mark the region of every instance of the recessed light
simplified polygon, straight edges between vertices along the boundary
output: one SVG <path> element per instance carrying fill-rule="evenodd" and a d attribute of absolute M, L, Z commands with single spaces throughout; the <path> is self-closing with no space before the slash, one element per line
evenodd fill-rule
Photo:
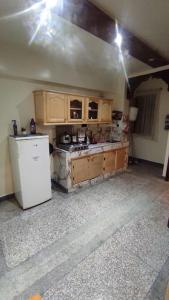
<path fill-rule="evenodd" d="M 147 59 L 151 62 L 152 62 L 156 59 L 152 58 Z"/>

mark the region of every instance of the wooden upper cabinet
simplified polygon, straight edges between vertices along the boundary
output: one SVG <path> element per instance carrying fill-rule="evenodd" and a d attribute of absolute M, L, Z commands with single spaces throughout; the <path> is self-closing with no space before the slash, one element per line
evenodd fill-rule
<path fill-rule="evenodd" d="M 103 122 L 108 123 L 112 121 L 112 113 L 113 105 L 112 107 L 113 101 L 111 100 L 106 100 L 102 99 L 101 102 L 101 112 L 100 121 Z"/>
<path fill-rule="evenodd" d="M 103 173 L 105 174 L 110 173 L 114 171 L 115 171 L 116 167 L 116 152 L 117 154 L 116 150 L 112 150 L 114 151 L 109 151 L 104 153 L 104 158 L 103 169 Z"/>
<path fill-rule="evenodd" d="M 66 100 L 66 95 L 57 93 L 48 92 L 46 96 L 46 122 L 49 123 L 64 123 L 66 120 L 67 105 Z"/>
<path fill-rule="evenodd" d="M 128 156 L 127 155 L 127 148 L 120 148 L 122 149 L 117 149 L 116 160 L 116 168 L 117 170 L 120 169 L 124 168 L 127 163 L 126 161 Z"/>
<path fill-rule="evenodd" d="M 68 123 L 83 123 L 84 121 L 84 113 L 85 97 L 74 95 L 68 95 Z"/>
<path fill-rule="evenodd" d="M 55 124 L 64 123 L 66 122 L 67 112 L 67 97 L 65 94 L 53 92 L 41 91 L 36 91 L 34 92 L 35 112 L 36 121 L 37 123 L 46 124 Z"/>
<path fill-rule="evenodd" d="M 100 118 L 100 115 L 101 103 L 100 99 L 91 98 L 87 98 L 86 101 L 86 119 L 87 123 L 94 122 L 99 122 Z"/>
<path fill-rule="evenodd" d="M 46 125 L 59 124 L 78 124 L 89 123 L 87 124 L 94 123 L 110 123 L 112 119 L 112 100 L 108 100 L 102 99 L 95 97 L 87 97 L 78 95 L 66 94 L 60 92 L 44 91 L 35 91 L 34 94 L 35 108 L 35 112 L 36 122 Z"/>
<path fill-rule="evenodd" d="M 45 100 L 45 92 L 41 91 L 35 91 L 34 94 L 35 113 L 36 122 L 41 124 L 46 122 L 46 117 Z"/>

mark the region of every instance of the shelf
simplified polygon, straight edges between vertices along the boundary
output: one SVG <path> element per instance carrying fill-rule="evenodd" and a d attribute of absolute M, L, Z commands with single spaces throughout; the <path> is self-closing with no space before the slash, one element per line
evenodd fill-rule
<path fill-rule="evenodd" d="M 98 109 L 90 109 L 90 108 L 89 106 L 89 111 L 92 112 L 98 112 Z"/>
<path fill-rule="evenodd" d="M 70 107 L 70 110 L 75 110 L 82 111 L 82 108 L 74 108 Z"/>

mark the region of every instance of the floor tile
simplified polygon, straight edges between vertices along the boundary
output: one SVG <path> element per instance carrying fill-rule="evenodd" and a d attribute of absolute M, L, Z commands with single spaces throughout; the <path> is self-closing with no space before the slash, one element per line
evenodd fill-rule
<path fill-rule="evenodd" d="M 131 254 L 129 250 L 122 247 L 116 238 L 111 238 L 102 246 L 81 263 L 74 271 L 70 273 L 62 280 L 61 280 L 54 286 L 46 292 L 43 299 L 46 300 L 54 300 L 60 299 L 64 300 L 71 299 L 92 299 L 99 299 L 112 300 L 116 299 L 120 300 L 127 299 L 143 299 L 147 293 L 157 274 L 152 268 L 148 266 L 142 261 L 135 256 Z"/>

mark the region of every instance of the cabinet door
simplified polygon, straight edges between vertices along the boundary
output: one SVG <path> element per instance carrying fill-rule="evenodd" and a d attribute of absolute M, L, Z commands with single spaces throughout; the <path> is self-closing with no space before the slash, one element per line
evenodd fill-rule
<path fill-rule="evenodd" d="M 64 123 L 66 120 L 66 95 L 57 93 L 48 92 L 46 98 L 46 122 L 53 123 Z"/>
<path fill-rule="evenodd" d="M 105 122 L 108 123 L 112 121 L 112 100 L 102 100 L 101 111 L 101 122 Z"/>
<path fill-rule="evenodd" d="M 116 168 L 116 150 L 112 150 L 114 151 L 105 152 L 104 155 L 104 159 L 103 170 L 104 174 L 113 172 Z"/>
<path fill-rule="evenodd" d="M 101 100 L 93 98 L 91 98 L 86 100 L 86 118 L 87 122 L 98 122 L 100 119 L 100 112 L 101 104 Z"/>
<path fill-rule="evenodd" d="M 45 92 L 41 91 L 35 91 L 34 94 L 35 111 L 35 115 L 36 123 L 38 124 L 42 124 L 46 122 L 46 116 L 45 105 L 45 101 L 46 97 Z"/>
<path fill-rule="evenodd" d="M 82 123 L 84 120 L 84 97 L 80 96 L 75 96 L 71 95 L 69 96 L 68 97 L 68 122 L 75 123 Z"/>
<path fill-rule="evenodd" d="M 76 184 L 84 181 L 89 179 L 89 164 L 90 158 L 88 157 L 81 157 L 83 158 L 73 159 L 72 162 L 72 180 L 73 184 Z"/>
<path fill-rule="evenodd" d="M 116 168 L 117 170 L 120 169 L 124 168 L 126 164 L 127 156 L 127 148 L 121 148 L 123 149 L 119 149 L 117 150 L 116 163 Z"/>
<path fill-rule="evenodd" d="M 89 169 L 89 175 L 90 179 L 97 177 L 103 174 L 103 153 L 98 153 L 100 154 L 97 154 L 90 156 Z"/>

